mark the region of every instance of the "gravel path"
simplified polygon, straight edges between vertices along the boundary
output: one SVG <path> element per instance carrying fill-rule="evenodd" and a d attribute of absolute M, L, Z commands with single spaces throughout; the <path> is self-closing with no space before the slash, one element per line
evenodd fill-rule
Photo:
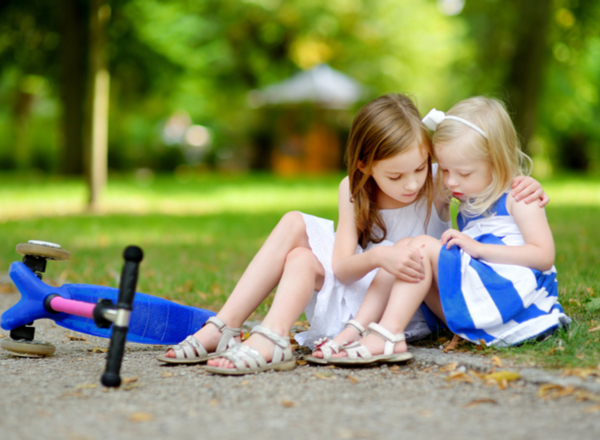
<path fill-rule="evenodd" d="M 600 402 L 592 400 L 600 396 L 600 383 L 595 379 L 562 378 L 554 374 L 530 368 L 519 370 L 524 379 L 511 381 L 506 389 L 489 385 L 467 372 L 471 369 L 486 371 L 491 367 L 488 359 L 465 355 L 450 355 L 434 349 L 414 349 L 415 361 L 399 366 L 354 369 L 299 366 L 292 372 L 272 372 L 240 377 L 221 377 L 205 373 L 202 366 L 163 366 L 153 358 L 164 351 L 163 347 L 129 344 L 121 372 L 127 383 L 118 390 L 107 390 L 98 383 L 105 366 L 105 356 L 94 347 L 107 347 L 108 340 L 73 333 L 46 320 L 36 322 L 36 339 L 56 344 L 56 352 L 52 357 L 37 359 L 16 357 L 0 349 L 0 436 L 3 440 L 24 439 L 148 439 L 152 438 L 293 439 L 319 438 L 348 439 L 444 438 L 448 440 L 472 437 L 495 439 L 598 439 L 600 435 Z M 540 385 L 549 382 L 575 385 L 580 392 L 556 399 L 542 399 L 537 396 Z M 0 313 L 18 301 L 18 294 L 0 294 Z M 449 373 L 471 382 L 447 380 Z"/>

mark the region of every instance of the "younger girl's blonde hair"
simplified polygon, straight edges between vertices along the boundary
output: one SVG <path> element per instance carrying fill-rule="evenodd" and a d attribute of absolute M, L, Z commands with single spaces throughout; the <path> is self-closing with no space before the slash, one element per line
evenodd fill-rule
<path fill-rule="evenodd" d="M 492 176 L 492 182 L 482 193 L 460 204 L 460 211 L 470 217 L 494 214 L 488 211 L 492 205 L 504 193 L 509 190 L 512 180 L 519 175 L 526 175 L 530 173 L 532 163 L 530 158 L 521 150 L 517 134 L 510 117 L 503 103 L 493 98 L 479 97 L 474 97 L 459 102 L 446 113 L 447 116 L 455 116 L 465 119 L 482 129 L 486 138 L 472 128 L 459 121 L 446 119 L 439 124 L 433 136 L 433 142 L 436 149 L 444 148 L 451 143 L 458 144 L 468 148 L 468 157 L 476 160 L 483 160 L 488 163 Z M 443 192 L 449 200 L 452 196 L 446 188 Z M 438 173 L 438 183 L 441 183 L 441 173 Z"/>
<path fill-rule="evenodd" d="M 390 158 L 407 150 L 417 142 L 427 155 L 427 176 L 425 184 L 419 192 L 417 199 L 425 198 L 428 206 L 425 224 L 429 221 L 433 196 L 433 182 L 431 174 L 431 162 L 433 155 L 432 143 L 415 105 L 407 96 L 400 94 L 389 94 L 380 97 L 364 105 L 358 112 L 352 124 L 347 147 L 348 172 L 350 185 L 350 192 L 354 207 L 354 214 L 360 246 L 364 248 L 370 242 L 379 243 L 386 237 L 387 231 L 378 209 L 376 202 L 378 188 L 370 173 L 375 162 Z M 376 227 L 382 232 L 380 236 L 376 236 Z"/>

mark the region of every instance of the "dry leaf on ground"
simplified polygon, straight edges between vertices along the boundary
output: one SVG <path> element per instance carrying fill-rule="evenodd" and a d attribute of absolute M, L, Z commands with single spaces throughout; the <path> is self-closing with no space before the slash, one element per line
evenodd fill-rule
<path fill-rule="evenodd" d="M 451 351 L 453 351 L 458 345 L 461 341 L 460 337 L 459 336 L 455 334 L 452 339 L 450 343 L 446 346 L 444 348 L 442 351 L 445 353 Z"/>
<path fill-rule="evenodd" d="M 467 404 L 462 407 L 464 408 L 473 407 L 483 403 L 498 404 L 498 402 L 496 400 L 488 398 L 484 398 L 482 399 L 476 399 Z"/>
<path fill-rule="evenodd" d="M 501 367 L 502 365 L 502 360 L 497 356 L 493 356 L 491 359 L 491 364 L 496 367 Z"/>
<path fill-rule="evenodd" d="M 588 407 L 585 409 L 584 410 L 585 413 L 594 413 L 600 411 L 600 404 L 598 404 Z"/>
<path fill-rule="evenodd" d="M 466 373 L 457 371 L 453 371 L 444 379 L 447 381 L 459 382 L 474 383 L 475 379 L 471 376 L 467 375 Z"/>
<path fill-rule="evenodd" d="M 440 367 L 438 371 L 442 373 L 448 372 L 456 370 L 458 363 L 454 362 L 455 363 L 450 363 Z"/>
<path fill-rule="evenodd" d="M 93 388 L 97 388 L 97 384 L 95 383 L 92 383 L 88 384 L 81 384 L 76 386 L 76 389 Z"/>
<path fill-rule="evenodd" d="M 352 384 L 356 384 L 360 382 L 361 381 L 354 376 L 348 375 L 346 377 Z"/>
<path fill-rule="evenodd" d="M 142 412 L 136 412 L 132 414 L 131 414 L 129 418 L 130 421 L 135 422 L 145 422 L 150 421 L 154 418 L 153 417 L 150 413 Z"/>
<path fill-rule="evenodd" d="M 493 380 L 499 383 L 503 381 L 503 380 L 510 381 L 519 379 L 521 376 L 519 373 L 507 370 L 503 370 L 485 375 L 484 378 L 486 381 Z"/>

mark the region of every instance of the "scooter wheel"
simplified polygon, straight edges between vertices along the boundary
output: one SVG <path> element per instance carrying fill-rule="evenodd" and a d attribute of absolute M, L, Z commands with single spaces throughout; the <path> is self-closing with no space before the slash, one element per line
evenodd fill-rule
<path fill-rule="evenodd" d="M 19 254 L 45 258 L 50 260 L 63 261 L 69 260 L 70 256 L 69 252 L 63 249 L 58 245 L 53 243 L 33 240 L 31 240 L 27 243 L 21 243 L 16 246 L 16 250 Z"/>
<path fill-rule="evenodd" d="M 27 357 L 41 357 L 50 355 L 55 352 L 55 346 L 49 343 L 34 341 L 19 340 L 5 339 L 0 342 L 0 347 L 18 356 Z"/>

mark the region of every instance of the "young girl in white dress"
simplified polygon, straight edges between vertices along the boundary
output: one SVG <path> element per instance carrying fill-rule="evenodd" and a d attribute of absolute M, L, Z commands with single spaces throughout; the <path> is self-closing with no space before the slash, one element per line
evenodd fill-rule
<path fill-rule="evenodd" d="M 441 241 L 426 235 L 403 241 L 405 245 L 418 249 L 423 258 L 425 277 L 419 283 L 407 283 L 380 270 L 365 298 L 365 303 L 378 299 L 385 309 L 379 323 L 369 323 L 370 334 L 358 341 L 342 346 L 340 353 L 334 354 L 330 362 L 337 364 L 363 364 L 400 361 L 410 357 L 404 339 L 404 332 L 414 312 L 423 303 L 456 334 L 475 343 L 490 345 L 513 345 L 548 333 L 560 326 L 570 322 L 559 303 L 554 260 L 555 252 L 553 240 L 544 210 L 537 204 L 527 204 L 517 201 L 509 191 L 512 180 L 522 174 L 522 165 L 530 160 L 521 152 L 514 126 L 500 101 L 478 97 L 460 102 L 445 115 L 435 109 L 422 121 L 435 131 L 433 140 L 442 180 L 449 199 L 453 197 L 460 201 L 458 224 L 461 231 L 450 229 L 443 233 Z"/>
<path fill-rule="evenodd" d="M 244 374 L 273 369 L 291 369 L 295 365 L 287 334 L 304 309 L 311 325 L 308 336 L 299 335 L 298 339 L 309 344 L 315 339 L 337 335 L 355 314 L 376 271 L 380 267 L 397 278 L 413 284 L 424 277 L 422 258 L 418 251 L 404 245 L 388 246 L 403 237 L 427 233 L 438 237 L 449 227 L 447 210 L 433 206 L 432 153 L 431 141 L 414 104 L 404 95 L 395 94 L 381 97 L 361 107 L 353 122 L 347 149 L 349 176 L 343 179 L 339 188 L 339 220 L 337 233 L 333 233 L 333 222 L 296 212 L 285 214 L 250 264 L 221 310 L 201 329 L 157 359 L 171 363 L 196 363 L 208 360 L 207 371 L 225 374 Z M 242 344 L 236 344 L 240 326 L 276 286 L 277 290 L 272 306 L 261 324 L 253 329 L 249 338 Z M 516 189 L 522 195 L 538 199 L 541 189 L 530 182 L 522 182 Z M 422 315 L 418 315 L 411 327 L 416 338 L 429 332 Z M 351 322 L 350 329 L 356 329 L 356 337 L 365 330 L 359 323 Z"/>

